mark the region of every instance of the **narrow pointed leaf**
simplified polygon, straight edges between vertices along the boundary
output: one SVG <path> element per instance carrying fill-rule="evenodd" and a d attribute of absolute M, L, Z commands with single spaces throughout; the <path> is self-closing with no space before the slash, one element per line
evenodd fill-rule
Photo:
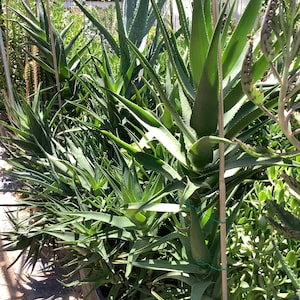
<path fill-rule="evenodd" d="M 72 217 L 77 217 L 86 220 L 91 220 L 103 222 L 122 229 L 124 228 L 128 228 L 135 227 L 135 224 L 132 222 L 126 217 L 113 215 L 100 212 L 84 211 L 81 211 L 77 212 L 68 212 L 68 216 Z"/>
<path fill-rule="evenodd" d="M 190 32 L 189 27 L 188 20 L 186 16 L 185 11 L 184 9 L 182 0 L 176 0 L 176 2 L 178 10 L 178 15 L 180 24 L 182 28 L 183 34 L 187 43 L 190 41 Z"/>
<path fill-rule="evenodd" d="M 79 1 L 75 0 L 74 1 L 76 4 L 82 11 L 93 24 L 104 36 L 112 48 L 115 53 L 119 56 L 120 54 L 120 50 L 118 45 L 113 37 L 101 23 L 92 16 L 84 6 L 79 3 Z"/>
<path fill-rule="evenodd" d="M 161 271 L 177 271 L 181 272 L 190 273 L 201 274 L 202 270 L 200 269 L 198 265 L 189 263 L 187 262 L 183 262 L 169 261 L 171 262 L 161 260 L 147 259 L 149 260 L 138 261 L 132 262 L 133 266 L 134 266 L 147 269 Z"/>
<path fill-rule="evenodd" d="M 113 94 L 119 101 L 125 105 L 125 106 L 140 123 L 150 132 L 155 136 L 157 140 L 159 140 L 162 145 L 183 164 L 186 165 L 186 160 L 185 155 L 182 151 L 182 147 L 178 140 L 174 137 L 168 129 L 162 125 L 160 121 L 152 114 L 148 111 L 140 107 L 134 103 L 119 95 Z"/>
<path fill-rule="evenodd" d="M 155 70 L 153 68 L 148 61 L 140 52 L 135 45 L 128 40 L 129 45 L 140 61 L 144 68 L 148 74 L 152 82 L 160 96 L 160 98 L 162 102 L 165 106 L 167 110 L 171 113 L 172 117 L 176 123 L 176 124 L 185 136 L 190 142 L 194 142 L 195 140 L 193 133 L 191 133 L 190 127 L 185 125 L 185 124 L 173 105 L 170 102 L 158 77 Z"/>
<path fill-rule="evenodd" d="M 154 0 L 151 0 L 152 6 L 154 10 L 160 30 L 161 30 L 168 55 L 168 57 L 176 73 L 176 77 L 180 83 L 186 94 L 191 98 L 194 93 L 193 87 L 188 76 L 189 73 L 183 62 L 178 50 L 176 42 L 174 38 L 174 35 L 170 37 L 167 30 L 161 15 L 158 7 Z"/>

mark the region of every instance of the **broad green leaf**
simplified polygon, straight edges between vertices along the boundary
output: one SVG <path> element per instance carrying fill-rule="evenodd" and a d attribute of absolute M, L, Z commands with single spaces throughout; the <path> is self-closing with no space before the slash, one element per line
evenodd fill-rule
<path fill-rule="evenodd" d="M 55 166 L 56 170 L 60 173 L 69 177 L 69 178 L 73 178 L 74 172 L 72 169 L 73 168 L 68 167 L 65 161 L 66 160 L 60 159 L 54 155 L 51 155 L 45 152 L 46 156 L 53 166 Z"/>
<path fill-rule="evenodd" d="M 191 105 L 189 102 L 182 89 L 179 85 L 178 87 L 179 99 L 180 101 L 182 113 L 182 118 L 185 123 L 189 125 L 191 117 L 192 111 Z M 192 126 L 191 128 L 190 126 L 190 130 L 193 131 Z M 193 133 L 193 135 L 195 135 L 194 132 Z"/>
<path fill-rule="evenodd" d="M 296 266 L 298 260 L 298 256 L 295 250 L 291 250 L 287 253 L 286 258 L 286 260 L 289 266 L 292 267 Z"/>
<path fill-rule="evenodd" d="M 234 112 L 234 114 L 230 121 L 227 125 L 226 127 L 225 134 L 228 139 L 231 139 L 237 136 L 247 128 L 250 124 L 256 120 L 261 116 L 264 114 L 262 110 L 255 105 L 254 103 L 250 102 L 246 102 L 239 108 L 237 112 Z M 265 108 L 272 109 L 276 104 L 277 106 L 277 99 L 274 99 L 265 104 Z M 241 104 L 245 101 L 241 100 Z M 261 125 L 263 124 L 262 122 Z"/>
<path fill-rule="evenodd" d="M 114 141 L 121 147 L 123 148 L 131 154 L 137 153 L 139 150 L 135 147 L 125 142 L 119 138 L 117 137 L 113 134 L 107 131 L 103 130 L 101 132 L 110 138 Z"/>
<path fill-rule="evenodd" d="M 176 179 L 181 180 L 182 178 L 175 169 L 165 162 L 149 154 L 142 152 L 137 152 L 133 154 L 133 155 L 140 164 L 141 164 L 147 169 L 155 171 L 161 174 L 167 178 L 172 181 Z"/>
<path fill-rule="evenodd" d="M 134 19 L 136 11 L 136 8 L 138 0 L 128 0 L 124 2 L 124 8 L 123 6 L 124 14 L 124 18 L 123 16 L 125 26 L 127 32 L 130 32 L 130 28 L 132 27 L 132 23 Z"/>
<path fill-rule="evenodd" d="M 268 166 L 274 165 L 289 166 L 300 167 L 300 163 L 281 157 L 270 157 L 272 158 L 264 157 L 254 157 L 250 155 L 247 153 L 242 153 L 240 156 L 232 158 L 231 159 L 226 161 L 225 166 L 226 170 L 237 168 L 249 167 L 253 167 Z"/>
<path fill-rule="evenodd" d="M 167 215 L 166 213 L 175 213 L 180 211 L 180 205 L 173 203 L 159 203 L 163 197 L 167 197 L 171 193 L 183 188 L 181 182 L 176 182 L 169 185 L 158 193 L 151 197 L 154 191 L 150 190 L 151 191 L 145 191 L 141 200 L 144 201 L 150 199 L 146 202 L 134 203 L 130 203 L 124 206 L 125 209 L 133 212 L 136 214 L 142 213 L 148 217 L 147 224 L 148 228 L 153 226 L 154 227 L 153 223 L 155 217 L 157 222 L 160 223 L 159 218 L 165 219 Z M 156 218 L 156 213 L 156 212 L 162 213 Z"/>
<path fill-rule="evenodd" d="M 218 118 L 218 110 L 219 88 L 218 59 L 218 51 L 220 40 L 222 25 L 223 15 L 225 10 L 224 6 L 222 13 L 221 13 L 213 35 L 209 45 L 208 51 L 205 59 L 202 71 L 200 75 L 200 80 L 192 112 L 191 123 L 192 128 L 196 131 L 198 138 L 214 134 L 217 128 Z"/>
<path fill-rule="evenodd" d="M 190 60 L 191 70 L 193 75 L 193 79 L 197 87 L 198 83 L 199 84 L 206 60 L 209 47 L 209 40 L 207 31 L 206 16 L 204 15 L 203 2 L 202 0 L 196 0 L 193 4 L 192 22 L 192 26 L 190 42 Z"/>
<path fill-rule="evenodd" d="M 127 21 L 131 21 L 129 25 L 131 26 L 127 28 L 128 34 L 128 38 L 139 48 L 140 44 L 145 36 L 149 32 L 146 32 L 146 22 L 148 17 L 149 5 L 149 0 L 144 0 L 142 1 L 136 1 L 136 6 L 133 11 L 134 15 L 132 15 L 131 19 L 127 18 Z"/>
<path fill-rule="evenodd" d="M 143 247 L 138 248 L 135 252 L 138 254 L 142 253 L 153 252 L 155 248 L 160 246 L 161 244 L 166 243 L 171 243 L 173 239 L 174 240 L 179 239 L 184 247 L 188 247 L 190 246 L 188 240 L 188 238 L 183 234 L 179 232 L 173 232 L 161 237 L 159 237 L 155 239 L 150 243 L 146 243 Z"/>
<path fill-rule="evenodd" d="M 149 154 L 142 152 L 141 152 L 135 147 L 123 141 L 111 133 L 103 130 L 101 132 L 110 138 L 118 145 L 127 151 L 141 164 L 147 169 L 152 170 L 161 174 L 167 178 L 172 181 L 175 179 L 177 179 L 181 180 L 181 176 L 179 175 L 175 169 L 174 169 L 168 164 L 162 160 L 159 159 Z"/>
<path fill-rule="evenodd" d="M 191 84 L 189 77 L 189 73 L 183 62 L 182 58 L 178 49 L 175 37 L 172 33 L 169 35 L 159 10 L 155 2 L 155 0 L 151 0 L 152 6 L 154 10 L 160 30 L 161 30 L 166 49 L 168 54 L 168 58 L 175 71 L 177 80 L 179 81 L 186 94 L 191 100 L 193 93 L 194 95 L 194 90 Z"/>
<path fill-rule="evenodd" d="M 140 254 L 136 253 L 136 250 L 141 248 L 145 246 L 147 243 L 147 241 L 145 240 L 136 240 L 131 248 L 129 254 L 128 252 L 128 256 L 127 260 L 128 262 L 132 262 L 137 260 L 139 255 Z M 126 273 L 125 275 L 127 279 L 129 277 L 131 273 L 133 268 L 132 263 L 131 265 L 130 263 L 126 265 Z"/>
<path fill-rule="evenodd" d="M 6 140 L 10 142 L 10 143 L 14 143 L 17 147 L 17 148 L 22 149 L 22 150 L 27 152 L 28 153 L 34 153 L 35 155 L 43 153 L 42 152 L 40 149 L 40 148 L 35 142 L 21 139 L 16 139 L 10 138 Z"/>
<path fill-rule="evenodd" d="M 194 182 L 189 179 L 188 178 L 186 186 L 181 196 L 180 202 L 185 205 L 186 204 L 190 205 L 190 200 L 194 193 L 198 190 L 204 189 L 205 190 L 211 190 L 211 187 L 206 183 L 202 181 L 200 182 Z"/>
<path fill-rule="evenodd" d="M 37 141 L 38 145 L 42 147 L 42 149 L 48 153 L 52 153 L 51 138 L 49 134 L 48 129 L 45 124 L 43 124 L 41 120 L 38 117 L 33 111 L 30 106 L 23 102 L 24 106 L 24 111 L 25 111 L 28 118 L 29 126 L 29 131 L 32 136 L 33 140 L 33 141 Z"/>
<path fill-rule="evenodd" d="M 214 23 L 213 16 L 213 9 L 214 11 L 213 3 L 214 5 L 213 1 L 202 1 L 203 3 L 203 9 L 205 20 L 206 29 L 208 36 L 208 40 L 210 40 L 213 34 L 215 25 Z M 228 5 L 227 1 L 224 1 L 224 3 L 220 8 L 220 10 L 227 6 Z M 219 4 L 217 3 L 216 3 L 217 5 Z"/>
<path fill-rule="evenodd" d="M 193 285 L 192 286 L 191 296 L 191 300 L 195 300 L 202 299 L 203 296 L 208 287 L 214 283 L 211 281 L 205 281 L 207 280 L 199 282 L 198 282 Z"/>
<path fill-rule="evenodd" d="M 197 170 L 201 170 L 202 169 L 207 165 L 212 162 L 213 158 L 213 150 L 211 142 L 209 137 L 205 136 L 196 141 L 190 148 L 188 154 L 188 158 L 189 158 L 191 162 L 193 167 Z"/>
<path fill-rule="evenodd" d="M 86 157 L 83 152 L 81 147 L 77 147 L 72 141 L 71 139 L 67 138 L 66 140 L 68 145 L 70 149 L 71 154 L 73 155 L 77 163 L 77 167 L 82 170 L 87 172 L 90 176 L 94 177 L 95 175 L 94 171 L 92 167 L 91 163 Z"/>
<path fill-rule="evenodd" d="M 162 280 L 171 278 L 172 279 L 178 280 L 192 286 L 197 283 L 198 279 L 197 281 L 196 275 L 195 277 L 187 273 L 178 272 L 174 271 L 175 272 L 169 272 L 158 277 L 153 280 L 154 285 L 155 284 Z"/>
<path fill-rule="evenodd" d="M 192 128 L 196 131 L 198 137 L 201 138 L 201 137 L 214 134 L 217 128 L 218 104 L 218 74 L 217 68 L 211 68 L 207 64 L 204 69 L 199 86 L 197 92 L 194 105 L 192 110 L 191 123 Z M 214 78 L 212 78 L 211 74 L 214 74 Z M 216 64 L 212 64 L 216 66 Z"/>
<path fill-rule="evenodd" d="M 54 226 L 46 226 L 44 230 L 42 231 L 48 234 L 61 240 L 61 243 L 65 243 L 70 244 L 72 243 L 77 244 L 81 241 L 83 241 L 87 238 L 86 237 L 84 234 L 80 234 L 72 232 L 65 231 L 65 228 L 61 225 L 60 224 L 60 228 L 58 228 Z"/>
<path fill-rule="evenodd" d="M 206 244 L 203 230 L 200 225 L 200 220 L 195 208 L 191 206 L 190 209 L 190 218 L 191 220 L 189 234 L 191 249 L 192 255 L 194 260 L 201 265 L 204 264 L 210 264 L 211 262 L 211 255 L 209 251 L 208 247 Z"/>
<path fill-rule="evenodd" d="M 128 209 L 137 210 L 151 211 L 160 212 L 164 212 L 177 213 L 181 210 L 179 204 L 171 203 L 151 203 L 147 204 L 141 203 L 129 203 L 127 207 Z M 141 208 L 142 206 L 142 210 Z"/>

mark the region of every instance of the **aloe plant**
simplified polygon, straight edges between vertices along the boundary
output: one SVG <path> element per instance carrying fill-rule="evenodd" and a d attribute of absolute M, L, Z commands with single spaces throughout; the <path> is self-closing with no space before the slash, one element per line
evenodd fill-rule
<path fill-rule="evenodd" d="M 107 124 L 109 130 L 118 131 L 122 136 L 127 135 L 119 125 L 124 116 L 122 116 L 117 108 L 115 99 L 108 93 L 104 90 L 100 93 L 101 86 L 122 95 L 131 97 L 139 89 L 141 94 L 137 99 L 141 99 L 144 94 L 147 99 L 147 90 L 143 90 L 139 72 L 143 72 L 141 66 L 137 63 L 135 58 L 127 43 L 127 36 L 139 49 L 146 49 L 148 59 L 153 65 L 156 59 L 163 49 L 163 45 L 158 40 L 158 32 L 151 33 L 155 19 L 154 12 L 149 5 L 149 1 L 139 1 L 135 0 L 125 2 L 122 10 L 119 1 L 116 1 L 117 28 L 118 36 L 108 31 L 98 19 L 83 5 L 77 1 L 75 2 L 95 28 L 101 35 L 101 47 L 103 54 L 100 60 L 97 55 L 92 54 L 91 59 L 92 68 L 95 72 L 90 73 L 91 68 L 88 61 L 85 65 L 89 72 L 88 80 L 84 80 L 84 84 L 91 93 L 91 97 L 97 101 L 100 97 L 105 110 L 108 112 L 109 121 Z M 163 7 L 164 1 L 160 0 L 156 2 L 159 8 Z M 149 44 L 150 37 L 152 39 L 150 48 L 146 43 L 147 39 Z M 106 93 L 103 99 L 103 93 Z M 122 114 L 126 113 L 122 110 Z"/>
<path fill-rule="evenodd" d="M 255 132 L 258 128 L 249 129 L 249 125 L 262 113 L 256 109 L 254 104 L 244 101 L 241 88 L 242 84 L 238 77 L 242 62 L 240 51 L 247 51 L 247 34 L 252 31 L 261 3 L 250 1 L 240 21 L 228 40 L 224 37 L 228 34 L 231 10 L 224 31 L 223 24 L 225 7 L 214 27 L 211 14 L 211 3 L 194 2 L 192 29 L 189 49 L 190 57 L 189 61 L 180 55 L 176 41 L 176 35 L 168 31 L 154 1 L 151 1 L 170 61 L 164 84 L 161 83 L 161 79 L 141 51 L 128 39 L 128 44 L 139 60 L 145 71 L 145 83 L 152 92 L 152 96 L 161 108 L 155 115 L 149 108 L 135 103 L 135 98 L 124 97 L 110 90 L 104 89 L 117 99 L 122 107 L 126 108 L 145 130 L 138 130 L 136 136 L 140 135 L 142 140 L 134 139 L 135 147 L 109 132 L 101 131 L 107 136 L 136 160 L 147 168 L 167 177 L 171 182 L 179 180 L 183 185 L 179 189 L 182 193 L 178 200 L 183 210 L 189 213 L 189 218 L 182 220 L 184 227 L 190 226 L 188 238 L 190 246 L 182 245 L 186 252 L 190 252 L 189 263 L 191 259 L 205 274 L 206 286 L 200 285 L 203 281 L 197 272 L 178 266 L 174 278 L 181 272 L 187 272 L 195 281 L 190 286 L 192 295 L 196 294 L 196 290 L 202 288 L 202 293 L 214 297 L 221 296 L 215 292 L 220 290 L 218 278 L 221 270 L 219 263 L 219 236 L 218 223 L 212 220 L 218 220 L 218 210 L 216 206 L 218 179 L 218 165 L 219 161 L 217 143 L 222 142 L 226 143 L 225 161 L 227 170 L 238 167 L 240 171 L 226 178 L 227 196 L 234 195 L 235 187 L 256 173 L 257 168 L 270 164 L 283 163 L 280 157 L 271 157 L 267 156 L 251 157 L 251 147 L 239 142 Z M 222 40 L 223 77 L 229 79 L 223 87 L 225 111 L 228 117 L 225 124 L 226 139 L 220 139 L 217 135 L 218 97 L 219 81 L 217 62 L 218 42 Z M 262 55 L 257 62 L 254 78 L 260 78 L 269 66 Z M 153 261 L 146 262 L 142 260 L 132 265 L 152 269 Z M 165 268 L 170 271 L 174 269 L 171 262 L 164 262 L 164 268 L 156 261 L 157 269 Z M 161 243 L 164 237 L 153 238 L 152 243 Z M 158 142 L 164 150 L 157 152 L 154 145 Z M 242 154 L 238 149 L 239 144 L 247 151 Z M 272 108 L 275 104 L 272 98 L 267 105 Z M 142 203 L 136 213 L 140 214 L 144 207 Z M 144 143 L 144 138 L 152 151 L 147 150 Z M 233 221 L 237 210 L 228 219 Z M 199 41 L 203 42 L 199 54 Z M 235 48 L 238 39 L 239 51 Z M 208 218 L 203 216 L 208 209 Z M 167 115 L 170 122 L 165 123 Z M 216 282 L 215 286 L 211 288 L 212 282 Z M 232 141 L 239 141 L 238 146 Z M 124 259 L 124 264 L 129 263 Z"/>
<path fill-rule="evenodd" d="M 231 26 L 234 6 L 225 5 L 218 16 L 212 14 L 212 2 L 197 0 L 194 4 L 191 30 L 187 22 L 181 0 L 176 1 L 180 15 L 181 27 L 176 33 L 169 29 L 160 12 L 162 1 L 128 1 L 123 16 L 118 0 L 116 6 L 118 22 L 118 39 L 109 33 L 87 8 L 77 2 L 78 6 L 105 38 L 113 53 L 109 53 L 106 42 L 101 42 L 101 57 L 90 55 L 80 60 L 80 67 L 73 69 L 74 60 L 61 59 L 62 80 L 73 79 L 74 87 L 81 86 L 71 99 L 65 98 L 66 104 L 53 115 L 52 110 L 56 97 L 44 107 L 38 89 L 32 103 L 20 100 L 13 110 L 15 123 L 7 125 L 13 134 L 8 140 L 19 150 L 11 152 L 12 176 L 26 183 L 21 191 L 27 196 L 21 204 L 36 209 L 37 213 L 24 220 L 12 221 L 15 231 L 7 235 L 9 249 L 29 250 L 27 258 L 38 258 L 41 247 L 35 247 L 41 238 L 40 246 L 53 238 L 58 249 L 63 248 L 69 250 L 70 256 L 63 264 L 74 267 L 69 276 L 82 270 L 88 271 L 86 278 L 70 284 L 93 284 L 93 290 L 100 286 L 107 288 L 107 298 L 154 299 L 215 299 L 221 297 L 221 282 L 219 212 L 218 206 L 220 153 L 218 147 L 219 143 L 225 143 L 225 176 L 228 211 L 226 226 L 228 231 L 238 215 L 244 193 L 248 188 L 243 181 L 253 178 L 265 167 L 271 165 L 283 165 L 300 166 L 297 162 L 277 154 L 265 155 L 248 145 L 248 139 L 257 133 L 266 123 L 257 121 L 267 109 L 271 110 L 277 105 L 276 86 L 261 83 L 263 91 L 271 96 L 264 100 L 264 109 L 245 99 L 243 81 L 245 77 L 240 78 L 244 55 L 249 54 L 247 34 L 258 34 L 254 29 L 261 1 L 251 0 L 237 24 Z M 22 16 L 33 43 L 41 39 L 41 48 L 51 57 L 49 45 L 42 37 L 47 29 L 39 25 L 44 19 L 37 20 L 33 15 L 31 20 Z M 251 66 L 251 84 L 262 78 L 269 65 L 254 38 L 252 48 L 257 58 Z M 220 85 L 224 96 L 224 137 L 219 137 L 218 116 Z M 153 42 L 144 43 L 155 20 Z M 40 64 L 53 73 L 50 62 Z M 274 46 L 274 54 L 281 56 L 280 48 Z M 59 34 L 60 52 L 65 56 Z M 70 115 L 66 107 L 73 108 Z M 45 13 L 41 5 L 41 17 Z"/>
<path fill-rule="evenodd" d="M 67 99 L 71 99 L 78 91 L 72 73 L 78 71 L 80 67 L 79 63 L 80 57 L 86 49 L 89 43 L 85 44 L 81 49 L 77 49 L 75 53 L 72 50 L 81 33 L 80 29 L 65 46 L 63 41 L 66 36 L 72 27 L 72 22 L 59 33 L 54 27 L 53 24 L 49 24 L 48 17 L 43 1 L 37 1 L 36 6 L 36 14 L 24 1 L 20 1 L 26 13 L 13 8 L 10 9 L 16 16 L 16 21 L 25 32 L 28 39 L 29 49 L 26 44 L 24 49 L 30 58 L 25 66 L 24 76 L 27 90 L 33 92 L 28 95 L 32 98 L 36 90 L 39 83 L 43 86 L 41 91 L 45 94 L 44 98 L 48 103 L 57 92 L 56 86 L 55 75 L 57 72 L 60 86 L 60 93 Z M 57 71 L 54 64 L 52 49 L 49 30 L 53 34 L 53 38 L 55 46 L 55 60 L 57 63 Z M 35 89 L 31 86 L 36 85 Z"/>

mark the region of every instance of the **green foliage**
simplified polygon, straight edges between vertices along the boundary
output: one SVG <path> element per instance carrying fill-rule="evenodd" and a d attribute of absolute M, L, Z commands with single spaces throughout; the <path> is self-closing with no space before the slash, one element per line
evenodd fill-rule
<path fill-rule="evenodd" d="M 48 83 L 47 90 L 49 90 L 51 86 L 55 84 L 55 80 L 54 76 L 56 72 L 54 64 L 51 42 L 50 33 L 53 32 L 53 37 L 55 45 L 55 60 L 56 58 L 58 77 L 61 85 L 61 89 L 65 92 L 64 97 L 69 98 L 75 94 L 72 72 L 76 72 L 78 68 L 78 61 L 80 56 L 85 49 L 85 48 L 80 50 L 72 57 L 68 57 L 69 54 L 80 33 L 79 31 L 65 47 L 62 40 L 66 34 L 70 29 L 72 24 L 67 25 L 61 33 L 57 33 L 52 24 L 48 24 L 48 19 L 43 2 L 37 2 L 37 17 L 26 3 L 22 1 L 24 8 L 26 11 L 26 16 L 16 10 L 13 10 L 20 20 L 22 28 L 26 31 L 30 44 L 37 47 L 37 53 L 31 52 L 29 49 L 27 53 L 38 65 L 38 66 L 46 72 L 46 80 L 42 77 L 44 83 Z M 50 84 L 47 79 L 51 77 Z M 55 88 L 52 94 L 56 92 Z M 36 72 L 40 72 L 37 69 Z"/>
<path fill-rule="evenodd" d="M 297 173 L 297 169 L 274 166 L 267 169 L 266 176 L 263 173 L 259 181 L 254 181 L 251 189 L 245 196 L 240 212 L 239 217 L 236 221 L 228 237 L 229 253 L 229 261 L 232 267 L 229 273 L 229 281 L 232 288 L 232 295 L 233 299 L 248 299 L 248 297 L 255 297 L 267 299 L 275 297 L 279 299 L 296 299 L 299 295 L 299 265 L 298 261 L 299 251 L 299 241 L 285 237 L 277 233 L 268 221 L 268 217 L 277 221 L 277 218 L 268 207 L 268 199 L 276 199 L 276 203 L 272 204 L 276 209 L 285 214 L 282 207 L 285 206 L 293 213 L 293 218 L 299 217 L 299 203 L 288 191 L 288 187 L 283 179 L 286 173 L 298 177 Z"/>
<path fill-rule="evenodd" d="M 220 155 L 218 145 L 225 143 L 225 172 L 227 207 L 227 229 L 229 236 L 229 278 L 232 298 L 237 299 L 279 296 L 287 275 L 292 282 L 282 290 L 290 296 L 292 288 L 298 281 L 290 265 L 295 261 L 296 253 L 290 251 L 286 258 L 282 254 L 282 245 L 271 244 L 270 230 L 258 216 L 265 212 L 264 203 L 265 199 L 285 199 L 280 185 L 267 196 L 264 187 L 255 185 L 258 201 L 253 200 L 253 191 L 249 183 L 259 178 L 266 167 L 273 166 L 267 171 L 275 173 L 274 168 L 299 167 L 299 161 L 291 155 L 286 157 L 275 151 L 281 145 L 273 144 L 274 148 L 261 151 L 259 147 L 269 141 L 268 135 L 278 131 L 269 125 L 263 113 L 276 108 L 278 97 L 277 84 L 261 84 L 265 93 L 264 108 L 246 100 L 240 70 L 244 67 L 243 56 L 250 53 L 247 49 L 247 34 L 256 35 L 255 24 L 262 1 L 251 0 L 237 25 L 229 27 L 233 10 L 225 5 L 215 20 L 211 1 L 195 1 L 191 29 L 184 15 L 181 1 L 177 1 L 182 29 L 175 32 L 167 26 L 161 11 L 163 1 L 146 1 L 127 1 L 124 12 L 116 0 L 117 36 L 106 28 L 96 15 L 76 0 L 77 5 L 94 28 L 92 32 L 100 32 L 102 38 L 93 37 L 77 49 L 80 30 L 65 45 L 62 40 L 68 33 L 71 25 L 54 32 L 63 106 L 57 109 L 56 103 L 57 95 L 53 95 L 45 104 L 42 99 L 43 88 L 37 89 L 33 102 L 28 104 L 21 96 L 17 97 L 17 107 L 11 109 L 14 122 L 5 125 L 12 131 L 7 142 L 13 145 L 9 161 L 14 166 L 11 175 L 25 184 L 20 191 L 27 196 L 20 204 L 35 211 L 34 215 L 18 220 L 10 219 L 15 230 L 7 234 L 7 249 L 18 249 L 37 260 L 44 243 L 53 240 L 58 254 L 61 248 L 68 250 L 70 256 L 60 263 L 73 268 L 69 276 L 84 269 L 89 271 L 88 276 L 71 284 L 92 284 L 94 289 L 103 286 L 108 289 L 107 298 L 126 299 L 219 299 L 221 295 L 220 237 L 218 200 Z M 28 16 L 15 9 L 21 25 L 28 33 L 30 42 L 38 47 L 44 58 L 33 57 L 49 74 L 54 75 L 52 50 L 48 36 L 49 26 L 43 4 L 39 5 L 37 18 L 24 3 Z M 256 59 L 246 66 L 252 83 L 262 78 L 270 63 L 259 50 L 259 46 L 254 40 L 251 50 Z M 225 109 L 225 139 L 218 136 L 218 102 L 224 100 Z M 287 212 L 275 205 L 277 214 L 285 217 Z M 280 58 L 283 49 L 275 47 L 274 53 Z M 262 132 L 267 132 L 264 140 L 254 138 Z M 221 57 L 222 73 L 218 63 L 219 53 Z M 225 98 L 220 100 L 220 87 Z M 224 16 L 229 8 L 228 19 Z M 277 259 L 272 258 L 275 250 Z M 272 275 L 272 267 L 277 275 Z"/>

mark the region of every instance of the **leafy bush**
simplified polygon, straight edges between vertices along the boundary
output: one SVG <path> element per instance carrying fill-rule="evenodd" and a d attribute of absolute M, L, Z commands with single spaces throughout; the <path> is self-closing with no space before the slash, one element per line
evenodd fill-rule
<path fill-rule="evenodd" d="M 270 213 L 266 204 L 266 199 L 274 199 L 283 206 L 288 207 L 294 214 L 299 216 L 299 207 L 298 200 L 290 196 L 282 177 L 278 175 L 284 172 L 291 172 L 291 169 L 276 166 L 268 168 L 266 176 L 262 176 L 261 181 L 254 181 L 251 188 L 244 198 L 239 215 L 228 237 L 229 253 L 230 274 L 229 284 L 231 287 L 231 297 L 234 299 L 262 298 L 267 299 L 274 297 L 274 295 L 280 299 L 296 299 L 299 291 L 299 269 L 298 256 L 299 242 L 294 239 L 287 239 L 273 231 L 271 226 L 268 225 L 267 218 L 269 216 L 276 217 Z"/>

